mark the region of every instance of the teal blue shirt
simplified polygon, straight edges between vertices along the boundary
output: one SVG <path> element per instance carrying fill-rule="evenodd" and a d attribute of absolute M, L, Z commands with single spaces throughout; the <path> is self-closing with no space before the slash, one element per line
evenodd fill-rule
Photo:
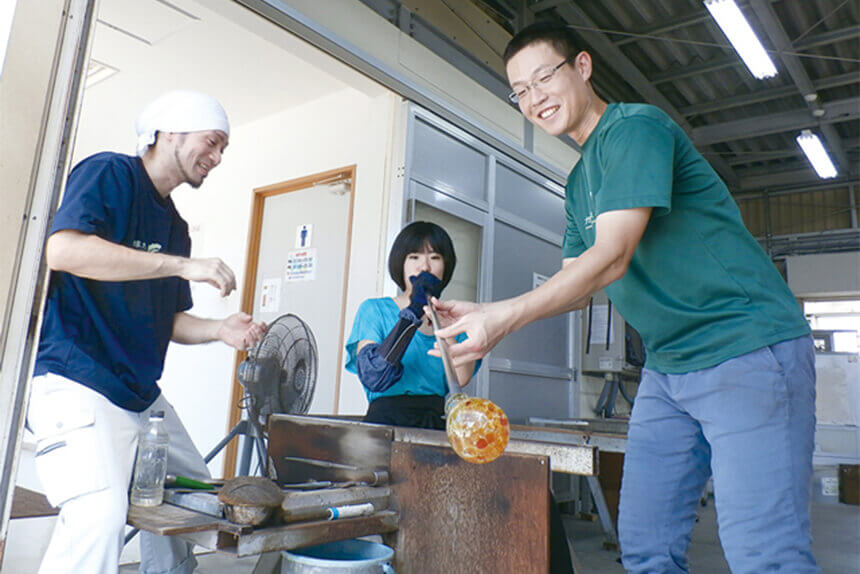
<path fill-rule="evenodd" d="M 610 104 L 583 146 L 582 157 L 570 173 L 566 189 L 567 225 L 563 250 L 564 257 L 577 257 L 595 243 L 595 217 L 608 211 L 645 207 L 653 208 L 652 216 L 624 277 L 604 289 L 623 317 L 640 333 L 647 350 L 646 367 L 665 373 L 682 373 L 706 368 L 762 347 L 811 332 L 795 299 L 768 256 L 744 226 L 739 210 L 722 180 L 694 147 L 682 129 L 663 112 L 654 106 L 637 104 Z"/>
<path fill-rule="evenodd" d="M 381 396 L 410 395 L 434 395 L 445 396 L 447 392 L 443 365 L 440 358 L 427 355 L 428 351 L 433 348 L 435 341 L 434 336 L 416 332 L 401 361 L 403 368 L 403 374 L 400 380 L 381 393 L 372 392 L 363 386 L 369 402 Z M 380 344 L 399 320 L 399 308 L 392 298 L 386 297 L 365 300 L 360 306 L 356 314 L 351 333 L 346 344 L 347 357 L 345 368 L 350 372 L 357 374 L 356 360 L 358 343 L 366 339 Z M 457 337 L 458 342 L 464 340 L 465 334 Z M 474 367 L 476 373 L 480 365 L 479 360 Z"/>

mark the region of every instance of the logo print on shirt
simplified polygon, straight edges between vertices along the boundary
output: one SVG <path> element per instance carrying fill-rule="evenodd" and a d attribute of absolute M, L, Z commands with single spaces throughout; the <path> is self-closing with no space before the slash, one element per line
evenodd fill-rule
<path fill-rule="evenodd" d="M 595 223 L 595 217 L 593 214 L 589 214 L 585 219 L 585 225 L 586 229 L 589 229 L 593 227 Z"/>
<path fill-rule="evenodd" d="M 131 243 L 133 248 L 152 253 L 156 253 L 161 251 L 162 247 L 161 243 L 154 242 L 150 244 L 140 240 L 135 240 Z"/>

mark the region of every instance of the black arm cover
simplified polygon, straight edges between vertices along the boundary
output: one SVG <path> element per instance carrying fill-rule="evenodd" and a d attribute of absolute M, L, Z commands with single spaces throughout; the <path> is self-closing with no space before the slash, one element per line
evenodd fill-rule
<path fill-rule="evenodd" d="M 388 389 L 401 378 L 403 369 L 401 360 L 408 346 L 421 323 L 421 319 L 415 316 L 414 312 L 407 307 L 399 312 L 400 319 L 381 344 L 371 343 L 362 348 L 357 357 L 357 367 L 359 378 L 363 385 L 373 392 L 381 392 Z"/>

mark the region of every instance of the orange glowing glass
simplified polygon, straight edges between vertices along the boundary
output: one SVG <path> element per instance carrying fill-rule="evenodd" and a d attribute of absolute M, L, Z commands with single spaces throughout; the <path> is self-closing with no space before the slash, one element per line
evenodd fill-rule
<path fill-rule="evenodd" d="M 452 447 L 460 457 L 468 462 L 481 464 L 493 461 L 500 456 L 507 446 L 510 429 L 508 420 L 502 409 L 488 399 L 467 396 L 462 393 L 455 393 L 446 400 L 447 437 Z"/>
<path fill-rule="evenodd" d="M 468 462 L 481 464 L 493 461 L 500 456 L 508 444 L 510 429 L 507 417 L 502 409 L 488 399 L 471 397 L 459 391 L 459 383 L 448 352 L 446 341 L 437 336 L 437 343 L 442 359 L 449 391 L 445 401 L 446 425 L 447 436 L 450 444 L 460 457 Z M 432 305 L 430 305 L 430 315 L 435 330 L 440 328 L 438 317 Z"/>

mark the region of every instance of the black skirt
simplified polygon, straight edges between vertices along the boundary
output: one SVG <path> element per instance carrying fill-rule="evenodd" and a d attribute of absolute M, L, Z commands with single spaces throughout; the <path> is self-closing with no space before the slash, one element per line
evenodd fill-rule
<path fill-rule="evenodd" d="M 441 430 L 445 430 L 444 409 L 444 397 L 436 395 L 397 395 L 379 397 L 372 401 L 364 418 L 364 422 Z"/>

